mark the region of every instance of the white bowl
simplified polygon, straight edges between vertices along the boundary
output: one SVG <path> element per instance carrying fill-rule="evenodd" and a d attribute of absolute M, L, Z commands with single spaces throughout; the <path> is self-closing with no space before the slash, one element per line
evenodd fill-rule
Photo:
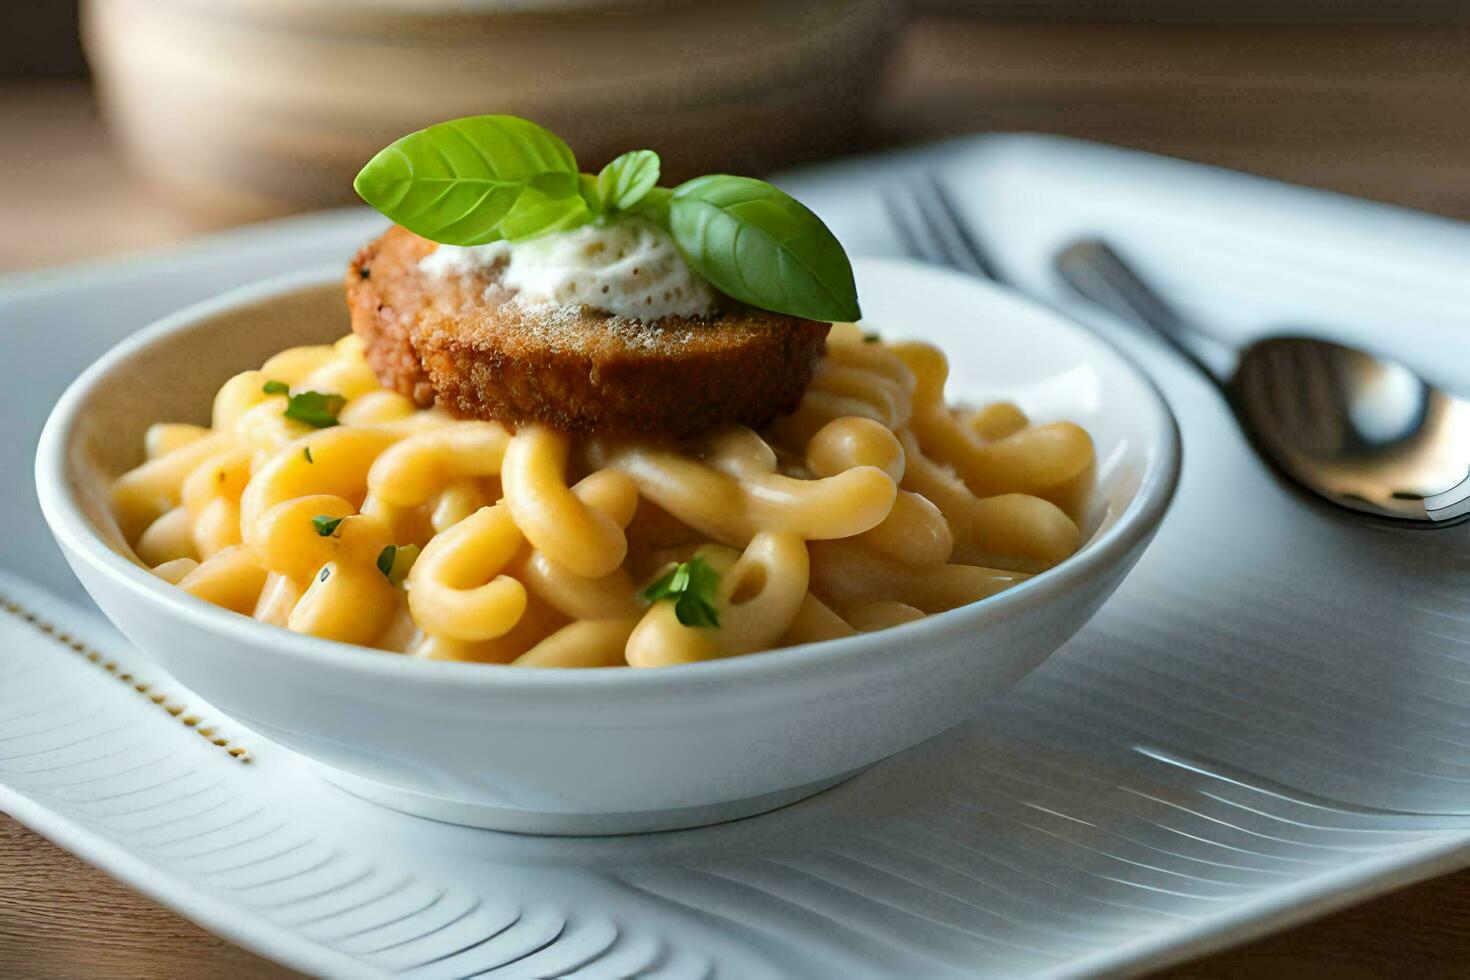
<path fill-rule="evenodd" d="M 941 345 L 951 358 L 951 398 L 1012 397 L 1037 419 L 1072 418 L 1090 430 L 1098 450 L 1099 480 L 1082 550 L 1063 564 L 995 597 L 884 632 L 712 662 L 655 669 L 550 670 L 422 661 L 292 633 L 216 608 L 157 579 L 117 553 L 118 532 L 106 509 L 106 484 L 140 458 L 144 429 L 156 420 L 206 421 L 212 393 L 226 378 L 286 346 L 331 340 L 349 329 L 337 271 L 271 281 L 186 309 L 140 332 L 92 365 L 60 398 L 40 439 L 36 476 L 43 512 L 74 571 L 104 612 L 149 658 L 222 710 L 322 765 L 329 778 L 365 797 L 437 819 L 517 831 L 584 834 L 644 831 L 702 824 L 758 812 L 799 799 L 974 716 L 1081 628 L 1131 568 L 1159 525 L 1176 485 L 1180 452 L 1173 417 L 1151 383 L 1107 344 L 1051 312 L 974 278 L 912 263 L 862 260 L 856 267 L 868 323 L 890 334 L 922 337 Z"/>

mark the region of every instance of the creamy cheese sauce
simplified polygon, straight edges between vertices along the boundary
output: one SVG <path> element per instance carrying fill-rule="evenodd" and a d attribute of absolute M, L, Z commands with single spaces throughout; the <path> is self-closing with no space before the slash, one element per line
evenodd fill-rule
<path fill-rule="evenodd" d="M 591 224 L 514 243 L 503 241 L 469 247 L 441 245 L 419 263 L 422 271 L 433 277 L 463 276 L 505 264 L 499 285 L 517 291 L 513 301 L 526 308 L 586 306 L 623 317 L 651 320 L 672 316 L 703 317 L 715 311 L 717 296 L 713 288 L 686 264 L 668 233 L 649 221 L 633 218 L 603 226 Z"/>

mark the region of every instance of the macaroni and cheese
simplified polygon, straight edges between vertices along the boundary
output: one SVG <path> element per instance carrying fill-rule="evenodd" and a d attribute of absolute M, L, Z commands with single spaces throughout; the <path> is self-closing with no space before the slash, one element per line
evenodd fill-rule
<path fill-rule="evenodd" d="M 112 512 L 138 560 L 161 578 L 208 602 L 301 633 L 428 658 L 543 667 L 651 667 L 719 658 L 887 628 L 990 596 L 1070 556 L 1079 546 L 1078 518 L 1093 477 L 1094 451 L 1088 433 L 1068 421 L 1035 426 L 1009 402 L 960 411 L 944 404 L 947 363 L 939 349 L 916 342 L 883 343 L 838 323 L 798 409 L 760 433 L 735 425 L 682 445 L 653 439 L 575 438 L 543 426 L 455 419 L 439 408 L 422 409 L 379 384 L 355 335 L 328 346 L 294 347 L 227 381 L 215 399 L 210 427 L 157 423 L 146 433 L 146 462 L 117 478 L 111 489 Z M 663 575 L 667 593 L 703 581 L 705 619 L 689 623 L 682 607 L 648 588 Z M 668 587 L 671 568 L 684 577 Z"/>

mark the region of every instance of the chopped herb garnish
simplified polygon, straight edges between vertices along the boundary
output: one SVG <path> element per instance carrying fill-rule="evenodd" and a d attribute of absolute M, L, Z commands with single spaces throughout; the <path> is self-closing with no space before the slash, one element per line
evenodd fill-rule
<path fill-rule="evenodd" d="M 394 564 L 389 576 L 390 582 L 397 585 L 406 579 L 421 552 L 418 546 L 411 543 L 398 548 L 395 557 Z"/>
<path fill-rule="evenodd" d="M 378 569 L 390 583 L 396 586 L 405 580 L 418 556 L 420 550 L 417 545 L 409 544 L 402 546 L 388 545 L 383 548 L 378 557 L 376 564 Z"/>
<path fill-rule="evenodd" d="M 289 394 L 290 388 L 286 383 L 275 380 L 267 380 L 262 389 L 264 393 L 268 395 Z"/>
<path fill-rule="evenodd" d="M 334 518 L 327 515 L 317 515 L 312 518 L 312 522 L 318 534 L 323 537 L 332 536 L 345 518 L 340 517 Z"/>
<path fill-rule="evenodd" d="M 862 338 L 864 343 L 871 344 L 881 343 L 882 339 L 880 335 L 876 333 L 865 333 Z"/>
<path fill-rule="evenodd" d="M 330 566 L 324 566 L 321 570 L 319 577 L 319 581 L 325 582 L 328 578 L 330 574 Z"/>
<path fill-rule="evenodd" d="M 337 417 L 346 403 L 346 399 L 341 395 L 310 391 L 304 391 L 290 397 L 284 413 L 285 417 L 302 422 L 315 428 L 324 428 L 339 425 Z"/>
<path fill-rule="evenodd" d="M 313 464 L 314 462 L 310 446 L 305 446 L 303 449 L 303 456 L 308 464 Z"/>
<path fill-rule="evenodd" d="M 690 561 L 682 563 L 647 587 L 641 595 L 651 603 L 666 599 L 675 600 L 675 616 L 682 625 L 696 627 L 715 627 L 719 625 L 714 600 L 720 576 L 701 556 L 695 556 Z"/>

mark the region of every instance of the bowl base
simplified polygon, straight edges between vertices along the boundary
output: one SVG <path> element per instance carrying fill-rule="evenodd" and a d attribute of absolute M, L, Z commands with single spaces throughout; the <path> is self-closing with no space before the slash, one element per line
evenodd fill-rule
<path fill-rule="evenodd" d="M 416 816 L 449 823 L 513 833 L 562 836 L 598 836 L 636 834 L 686 829 L 737 820 L 784 807 L 833 787 L 861 773 L 866 766 L 822 780 L 752 797 L 713 804 L 663 810 L 573 813 L 524 810 L 462 801 L 397 787 L 351 773 L 317 764 L 313 767 L 331 783 L 360 798 Z"/>

